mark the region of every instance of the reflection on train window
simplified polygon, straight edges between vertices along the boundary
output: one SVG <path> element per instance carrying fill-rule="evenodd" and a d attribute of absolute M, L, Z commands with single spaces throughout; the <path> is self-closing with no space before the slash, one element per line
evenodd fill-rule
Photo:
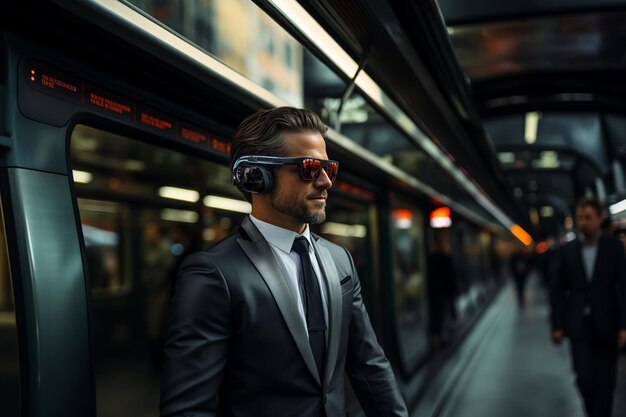
<path fill-rule="evenodd" d="M 110 202 L 84 199 L 78 198 L 78 204 L 80 209 L 82 228 L 85 244 L 85 252 L 87 260 L 88 274 L 93 295 L 104 295 L 117 293 L 131 290 L 132 282 L 127 278 L 123 283 L 120 268 L 119 255 L 120 251 L 119 240 L 120 211 L 119 204 Z"/>
<path fill-rule="evenodd" d="M 303 104 L 302 53 L 303 47 L 286 31 L 250 0 L 179 1 L 175 0 L 129 0 L 136 6 L 205 50 L 227 65 L 259 85 L 263 85 L 273 93 L 287 102 L 299 107 Z"/>
<path fill-rule="evenodd" d="M 363 289 L 365 302 L 369 305 L 371 297 L 367 292 L 371 278 L 371 273 L 373 269 L 369 236 L 369 207 L 365 204 L 352 201 L 332 194 L 328 200 L 326 221 L 319 225 L 312 226 L 312 230 L 332 242 L 347 248 L 352 255 Z"/>
<path fill-rule="evenodd" d="M 412 368 L 426 352 L 428 347 L 427 332 L 426 293 L 424 277 L 423 242 L 423 219 L 418 209 L 397 197 L 393 196 L 392 203 L 391 222 L 394 270 L 395 311 L 401 358 L 405 368 Z"/>
<path fill-rule="evenodd" d="M 19 373 L 18 346 L 15 311 L 11 276 L 9 266 L 7 245 L 5 235 L 4 219 L 0 210 L 0 334 L 0 416 L 20 416 L 20 396 Z"/>
<path fill-rule="evenodd" d="M 339 116 L 339 123 L 334 127 L 355 142 L 376 154 L 395 163 L 398 158 L 405 153 L 411 153 L 417 150 L 417 146 L 394 126 L 386 121 L 378 111 L 366 101 L 362 95 L 356 93 L 343 103 L 343 107 Z"/>
<path fill-rule="evenodd" d="M 230 173 L 227 166 L 141 142 L 100 129 L 79 125 L 72 131 L 70 157 L 85 245 L 85 260 L 91 286 L 97 406 L 97 417 L 146 416 L 158 415 L 160 372 L 169 305 L 177 270 L 184 258 L 191 253 L 215 243 L 234 231 L 251 207 L 230 183 Z"/>

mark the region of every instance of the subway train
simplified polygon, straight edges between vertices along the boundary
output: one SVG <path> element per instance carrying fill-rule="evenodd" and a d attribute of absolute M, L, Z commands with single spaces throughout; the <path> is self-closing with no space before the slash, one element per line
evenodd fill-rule
<path fill-rule="evenodd" d="M 505 258 L 524 237 L 524 224 L 502 211 L 439 144 L 438 137 L 453 134 L 462 123 L 442 109 L 435 87 L 415 85 L 425 96 L 421 116 L 418 121 L 376 75 L 375 53 L 371 62 L 357 62 L 317 21 L 318 17 L 297 2 L 110 0 L 0 1 L 0 189 L 2 232 L 0 258 L 0 416 L 158 416 L 161 354 L 169 304 L 178 265 L 187 254 L 210 246 L 234 231 L 251 207 L 233 185 L 228 162 L 230 138 L 241 119 L 258 109 L 286 105 L 311 108 L 329 125 L 328 154 L 341 162 L 340 174 L 329 195 L 326 222 L 313 228 L 316 233 L 351 250 L 362 283 L 365 302 L 378 337 L 392 364 L 409 408 L 415 404 L 427 381 L 416 377 L 434 358 L 428 329 L 429 311 L 427 252 L 434 240 L 448 245 L 456 272 L 454 326 L 445 327 L 454 344 L 471 326 L 503 283 Z M 350 393 L 350 415 L 360 415 L 358 404 Z M 484 164 L 480 175 L 489 175 L 489 166 Z M 280 2 L 293 10 L 277 9 Z"/>

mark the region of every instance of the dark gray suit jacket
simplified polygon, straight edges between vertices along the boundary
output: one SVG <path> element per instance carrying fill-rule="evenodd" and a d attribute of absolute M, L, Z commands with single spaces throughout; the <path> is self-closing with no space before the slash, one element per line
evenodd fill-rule
<path fill-rule="evenodd" d="M 561 247 L 558 253 L 557 263 L 551 285 L 551 295 L 552 305 L 551 318 L 553 330 L 562 329 L 568 337 L 573 340 L 582 337 L 585 314 L 585 309 L 589 308 L 595 334 L 604 339 L 615 340 L 619 329 L 626 329 L 626 262 L 623 244 L 617 239 L 612 237 L 602 236 L 598 243 L 597 254 L 591 281 L 586 278 L 581 252 L 582 243 L 577 239 Z"/>
<path fill-rule="evenodd" d="M 320 379 L 296 303 L 297 295 L 291 294 L 268 243 L 247 217 L 238 232 L 225 239 L 210 250 L 190 255 L 180 268 L 173 299 L 161 391 L 161 416 L 314 417 L 345 417 L 344 373 L 348 375 L 361 404 L 368 416 L 408 416 L 407 411 L 390 366 L 377 341 L 362 301 L 360 285 L 351 256 L 345 249 L 312 234 L 313 246 L 328 286 L 329 322 L 327 353 L 324 377 Z"/>

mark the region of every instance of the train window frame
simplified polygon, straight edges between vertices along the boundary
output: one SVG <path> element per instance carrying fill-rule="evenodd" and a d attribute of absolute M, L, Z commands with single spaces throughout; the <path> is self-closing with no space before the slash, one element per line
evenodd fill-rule
<path fill-rule="evenodd" d="M 149 306 L 145 309 L 140 306 L 146 303 L 146 297 L 137 295 L 138 291 L 145 291 L 144 283 L 138 273 L 142 269 L 129 261 L 141 245 L 140 238 L 135 236 L 123 246 L 120 262 L 121 273 L 132 277 L 131 293 L 99 297 L 88 287 L 88 302 L 92 317 L 91 330 L 93 343 L 92 364 L 97 408 L 96 412 L 99 416 L 111 414 L 110 404 L 119 399 L 131 402 L 129 390 L 107 388 L 107 381 L 115 381 L 121 371 L 112 370 L 113 364 L 109 358 L 127 351 L 130 356 L 120 356 L 122 363 L 131 357 L 140 369 L 135 377 L 142 379 L 150 389 L 145 393 L 148 410 L 143 405 L 141 410 L 158 412 L 158 385 L 154 379 L 158 371 L 143 372 L 150 367 L 156 367 L 161 349 L 155 348 L 161 338 L 152 332 L 153 326 L 143 322 L 149 315 Z M 68 170 L 78 223 L 81 219 L 78 199 L 102 200 L 102 193 L 84 193 L 73 179 L 73 169 L 77 167 L 72 145 L 76 128 L 82 126 L 116 136 L 119 140 L 131 143 L 139 148 L 148 147 L 185 158 L 193 158 L 205 171 L 214 172 L 216 168 L 222 172 L 222 177 L 209 179 L 197 175 L 193 177 L 201 178 L 202 187 L 199 191 L 211 191 L 205 195 L 216 195 L 245 202 L 244 196 L 230 183 L 230 170 L 217 153 L 203 152 L 149 133 L 142 129 L 126 128 L 118 123 L 90 117 L 78 117 L 68 131 Z M 162 202 L 156 205 L 158 214 L 163 207 L 186 208 L 195 203 L 185 202 L 167 202 L 162 196 L 143 202 L 140 195 L 127 194 L 112 200 L 120 205 L 120 214 L 129 209 L 129 214 L 122 215 L 122 223 L 129 222 L 136 225 L 141 211 L 150 207 L 155 202 Z M 217 224 L 231 211 L 205 206 L 202 198 L 196 204 L 199 217 L 198 225 L 203 228 L 207 220 Z M 102 321 L 107 303 L 113 306 L 114 318 Z M 219 233 L 210 242 L 202 241 L 203 245 L 195 250 L 201 250 L 207 243 L 214 244 L 219 240 Z M 226 226 L 236 227 L 240 222 L 230 220 Z M 123 305 L 136 306 L 131 308 L 119 308 Z M 166 312 L 160 316 L 166 318 L 170 314 Z M 223 184 L 221 188 L 216 185 L 220 180 Z M 85 247 L 82 241 L 83 261 Z M 111 143 L 106 141 L 107 147 L 111 148 Z M 131 202 L 123 200 L 131 198 Z M 146 327 L 139 327 L 143 323 Z"/>

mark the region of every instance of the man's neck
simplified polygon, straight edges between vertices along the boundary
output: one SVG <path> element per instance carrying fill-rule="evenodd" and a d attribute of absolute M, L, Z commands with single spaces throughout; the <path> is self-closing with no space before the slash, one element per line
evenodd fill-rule
<path fill-rule="evenodd" d="M 596 244 L 599 240 L 601 235 L 601 231 L 598 231 L 598 232 L 592 235 L 588 236 L 583 234 L 583 243 L 588 245 L 592 245 Z"/>
<path fill-rule="evenodd" d="M 298 234 L 300 234 L 304 231 L 306 227 L 306 223 L 300 223 L 295 221 L 291 218 L 287 216 L 276 215 L 276 213 L 268 214 L 268 212 L 263 210 L 255 210 L 254 206 L 251 214 L 255 217 L 255 218 L 262 221 L 285 229 L 293 231 Z"/>

